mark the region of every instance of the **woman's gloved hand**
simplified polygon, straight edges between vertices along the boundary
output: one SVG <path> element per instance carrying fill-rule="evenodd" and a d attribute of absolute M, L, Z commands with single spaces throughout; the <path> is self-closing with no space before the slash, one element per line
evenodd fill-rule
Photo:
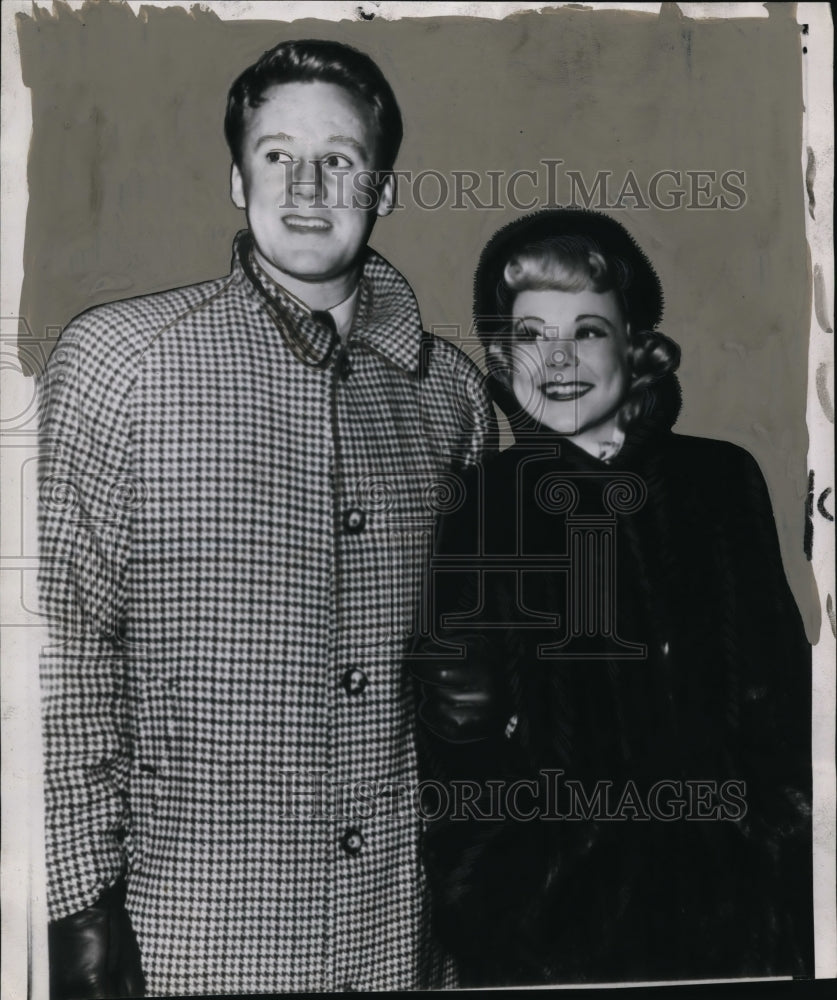
<path fill-rule="evenodd" d="M 146 991 L 138 943 L 125 905 L 125 883 L 121 880 L 109 889 L 91 907 L 49 923 L 50 1000 L 80 1000 L 88 998 L 123 997 L 142 997 Z"/>
<path fill-rule="evenodd" d="M 502 735 L 511 710 L 501 695 L 500 686 L 494 671 L 485 664 L 473 661 L 458 663 L 443 660 L 415 659 L 411 661 L 411 670 L 417 685 L 418 721 L 437 737 L 450 743 L 471 743 Z"/>

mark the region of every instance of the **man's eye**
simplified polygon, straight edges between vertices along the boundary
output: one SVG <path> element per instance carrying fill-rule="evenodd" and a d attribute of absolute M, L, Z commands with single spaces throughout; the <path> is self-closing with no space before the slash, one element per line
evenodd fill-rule
<path fill-rule="evenodd" d="M 271 150 L 265 155 L 269 163 L 289 163 L 293 161 L 291 155 L 283 151 L 277 150 Z"/>
<path fill-rule="evenodd" d="M 600 328 L 593 326 L 582 326 L 577 329 L 575 333 L 575 339 L 580 340 L 600 338 L 603 338 L 607 336 L 607 332 Z"/>
<path fill-rule="evenodd" d="M 326 168 L 333 169 L 344 169 L 349 167 L 352 165 L 352 161 L 347 157 L 341 154 L 333 153 L 323 158 L 321 162 Z"/>

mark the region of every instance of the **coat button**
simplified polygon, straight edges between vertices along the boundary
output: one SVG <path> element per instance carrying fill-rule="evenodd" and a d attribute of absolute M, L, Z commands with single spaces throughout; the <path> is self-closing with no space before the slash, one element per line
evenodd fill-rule
<path fill-rule="evenodd" d="M 342 678 L 342 684 L 346 692 L 351 696 L 358 695 L 364 691 L 368 683 L 368 678 L 364 671 L 357 667 L 353 667 L 346 670 Z"/>
<path fill-rule="evenodd" d="M 358 829 L 348 828 L 345 832 L 341 840 L 341 845 L 345 853 L 351 857 L 356 856 L 360 851 L 364 843 L 364 838 Z"/>
<path fill-rule="evenodd" d="M 343 525 L 346 532 L 350 534 L 357 534 L 364 530 L 366 520 L 366 516 L 364 511 L 358 508 L 351 508 L 343 514 Z"/>

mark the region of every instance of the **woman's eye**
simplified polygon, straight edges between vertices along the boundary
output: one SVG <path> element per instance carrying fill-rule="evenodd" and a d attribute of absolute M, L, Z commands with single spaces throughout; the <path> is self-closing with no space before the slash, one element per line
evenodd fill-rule
<path fill-rule="evenodd" d="M 600 328 L 592 326 L 584 326 L 577 329 L 575 336 L 575 340 L 581 340 L 607 337 L 606 331 Z"/>
<path fill-rule="evenodd" d="M 291 155 L 283 151 L 275 150 L 271 150 L 265 155 L 269 163 L 289 163 L 293 161 Z"/>
<path fill-rule="evenodd" d="M 340 154 L 333 153 L 323 158 L 321 162 L 326 167 L 330 169 L 336 169 L 347 168 L 351 166 L 351 160 L 347 157 Z"/>

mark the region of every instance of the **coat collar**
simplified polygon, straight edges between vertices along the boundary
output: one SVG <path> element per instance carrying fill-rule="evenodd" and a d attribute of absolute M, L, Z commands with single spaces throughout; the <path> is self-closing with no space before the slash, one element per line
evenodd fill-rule
<path fill-rule="evenodd" d="M 358 344 L 408 374 L 418 372 L 423 331 L 417 303 L 411 288 L 400 272 L 374 251 L 366 247 L 354 322 L 348 338 L 350 343 Z M 271 317 L 288 345 L 298 360 L 313 367 L 325 368 L 338 351 L 340 342 L 332 327 L 322 315 L 311 311 L 256 266 L 252 257 L 253 239 L 249 231 L 243 230 L 236 235 L 233 256 L 233 277 L 241 280 Z"/>

